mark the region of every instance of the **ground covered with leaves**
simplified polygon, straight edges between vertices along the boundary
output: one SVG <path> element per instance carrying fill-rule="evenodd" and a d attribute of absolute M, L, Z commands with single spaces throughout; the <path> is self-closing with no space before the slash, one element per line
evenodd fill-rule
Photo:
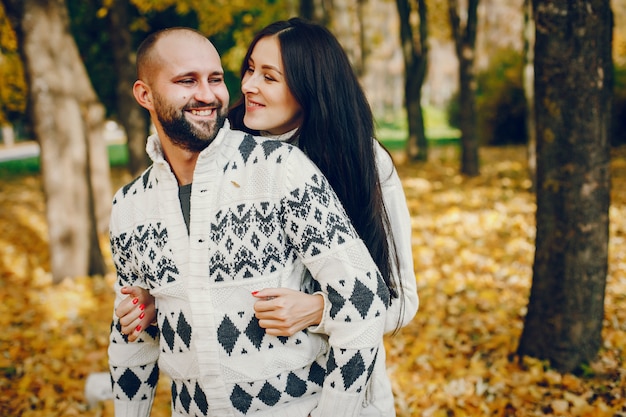
<path fill-rule="evenodd" d="M 610 216 L 610 262 L 606 296 L 603 346 L 596 361 L 587 367 L 584 375 L 559 374 L 541 361 L 514 356 L 521 332 L 531 283 L 534 246 L 534 198 L 526 168 L 524 147 L 488 148 L 481 150 L 481 177 L 469 179 L 459 176 L 457 149 L 444 147 L 431 150 L 430 161 L 425 164 L 405 164 L 398 156 L 398 163 L 412 217 L 414 258 L 421 307 L 412 323 L 395 335 L 386 337 L 388 367 L 396 395 L 398 416 L 626 416 L 626 351 L 626 243 L 626 148 L 615 150 L 612 160 L 613 188 Z M 106 353 L 113 298 L 112 290 L 113 274 L 97 278 L 81 277 L 52 286 L 49 270 L 44 203 L 38 176 L 0 179 L 0 351 L 0 416 L 114 416 L 111 400 L 89 407 L 83 391 L 87 375 L 108 370 Z M 169 388 L 164 377 L 159 384 L 153 417 L 169 416 Z M 113 171 L 116 187 L 128 179 L 121 171 Z M 109 249 L 105 236 L 102 247 Z"/>

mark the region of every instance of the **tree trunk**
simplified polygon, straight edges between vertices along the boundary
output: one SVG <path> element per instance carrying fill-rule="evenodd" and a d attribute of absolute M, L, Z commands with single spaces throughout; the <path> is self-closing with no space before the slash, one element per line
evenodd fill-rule
<path fill-rule="evenodd" d="M 129 5 L 126 0 L 114 0 L 108 13 L 109 31 L 114 59 L 114 67 L 117 74 L 116 100 L 118 112 L 117 116 L 126 133 L 129 162 L 128 167 L 132 176 L 136 177 L 148 167 L 149 163 L 145 148 L 148 131 L 148 113 L 136 103 L 132 91 L 132 87 L 136 78 L 134 63 L 132 59 L 133 49 L 132 40 L 128 20 L 128 9 Z"/>
<path fill-rule="evenodd" d="M 396 0 L 400 23 L 400 37 L 405 66 L 405 100 L 408 122 L 408 138 L 406 150 L 408 159 L 416 161 L 426 161 L 428 157 L 428 147 L 421 104 L 421 92 L 427 69 L 428 46 L 427 11 L 425 0 L 418 0 L 419 30 L 419 36 L 414 35 L 415 29 L 411 23 L 411 6 L 408 0 Z"/>
<path fill-rule="evenodd" d="M 609 0 L 559 0 L 547 1 L 535 0 L 533 4 L 536 20 L 535 67 L 535 102 L 537 118 L 537 228 L 533 280 L 527 314 L 518 353 L 549 360 L 552 366 L 563 372 L 572 372 L 595 358 L 601 345 L 601 335 L 604 312 L 604 296 L 608 265 L 608 212 L 610 200 L 610 148 L 609 139 L 612 92 L 612 19 Z"/>
<path fill-rule="evenodd" d="M 461 133 L 461 173 L 471 177 L 479 175 L 478 141 L 476 123 L 477 125 L 475 97 L 476 84 L 474 73 L 474 66 L 477 23 L 477 11 L 479 0 L 468 0 L 467 12 L 464 24 L 460 19 L 458 0 L 449 0 L 449 10 L 450 20 L 459 66 L 459 101 L 460 107 L 459 122 Z"/>
<path fill-rule="evenodd" d="M 529 173 L 532 183 L 533 190 L 535 190 L 536 178 L 536 119 L 534 101 L 534 46 L 535 38 L 534 34 L 535 28 L 531 0 L 524 0 L 524 51 L 524 62 L 523 79 L 526 107 L 526 120 L 528 165 Z"/>
<path fill-rule="evenodd" d="M 7 147 L 12 147 L 15 143 L 15 135 L 13 126 L 10 124 L 2 124 L 1 129 L 1 134 L 0 136 L 2 139 L 3 144 Z"/>
<path fill-rule="evenodd" d="M 106 212 L 106 220 L 101 223 L 107 225 L 111 196 L 108 155 L 103 137 L 104 111 L 91 85 L 74 40 L 69 31 L 69 22 L 66 4 L 63 0 L 2 0 L 18 36 L 20 51 L 24 60 L 29 90 L 30 116 L 34 134 L 39 143 L 43 186 L 46 199 L 46 213 L 48 225 L 52 275 L 55 282 L 70 277 L 93 274 L 104 274 L 106 269 L 98 241 L 97 222 Z"/>
<path fill-rule="evenodd" d="M 300 0 L 299 15 L 302 17 L 326 26 L 329 22 L 329 12 L 332 8 L 332 0 Z"/>
<path fill-rule="evenodd" d="M 333 7 L 327 9 L 326 21 L 326 25 L 333 33 L 337 38 L 347 55 L 351 63 L 355 73 L 359 78 L 363 75 L 365 54 L 364 49 L 362 4 L 362 0 L 343 0 L 331 2 Z"/>

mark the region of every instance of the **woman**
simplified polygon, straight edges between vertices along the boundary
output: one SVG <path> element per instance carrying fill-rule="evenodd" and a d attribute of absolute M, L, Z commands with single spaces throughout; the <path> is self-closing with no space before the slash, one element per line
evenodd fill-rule
<path fill-rule="evenodd" d="M 290 142 L 302 149 L 326 176 L 345 208 L 361 238 L 366 244 L 392 295 L 385 331 L 391 332 L 407 324 L 415 315 L 418 305 L 410 239 L 410 220 L 402 187 L 390 156 L 374 138 L 374 120 L 364 93 L 344 51 L 335 37 L 325 28 L 298 18 L 272 23 L 256 35 L 247 52 L 241 70 L 243 96 L 231 109 L 229 118 L 233 128 Z M 269 335 L 291 335 L 306 328 L 310 331 L 324 333 L 324 317 L 333 313 L 324 308 L 330 305 L 316 288 L 302 288 L 303 292 L 278 288 L 262 290 L 252 294 L 260 299 L 255 305 L 256 316 Z M 153 300 L 141 289 L 130 287 L 123 291 L 131 296 L 116 311 L 130 340 L 134 340 L 155 317 Z M 364 404 L 363 416 L 394 416 L 391 388 L 386 375 L 383 344 L 381 340 L 381 357 L 378 361 L 369 394 L 370 404 Z"/>

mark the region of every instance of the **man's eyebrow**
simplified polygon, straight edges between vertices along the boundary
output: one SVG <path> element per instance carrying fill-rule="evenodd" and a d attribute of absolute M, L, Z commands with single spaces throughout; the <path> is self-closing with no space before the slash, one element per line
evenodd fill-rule
<path fill-rule="evenodd" d="M 174 75 L 174 78 L 179 78 L 184 77 L 195 76 L 193 77 L 199 76 L 200 73 L 197 71 L 189 71 L 180 73 Z M 215 70 L 208 75 L 211 76 L 224 76 L 224 71 L 220 70 Z"/>

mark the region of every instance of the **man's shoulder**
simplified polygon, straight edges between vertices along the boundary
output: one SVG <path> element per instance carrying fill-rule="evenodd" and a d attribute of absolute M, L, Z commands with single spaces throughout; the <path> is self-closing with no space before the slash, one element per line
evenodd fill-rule
<path fill-rule="evenodd" d="M 153 165 L 151 165 L 141 174 L 120 188 L 115 194 L 114 201 L 115 205 L 119 200 L 124 199 L 129 196 L 135 196 L 144 192 L 152 187 L 152 180 L 151 176 Z"/>
<path fill-rule="evenodd" d="M 298 148 L 284 142 L 270 138 L 262 137 L 239 131 L 231 131 L 239 140 L 237 145 L 238 155 L 242 159 L 245 164 L 263 162 L 261 161 L 276 162 L 283 161 L 288 155 L 295 154 L 299 152 Z"/>

